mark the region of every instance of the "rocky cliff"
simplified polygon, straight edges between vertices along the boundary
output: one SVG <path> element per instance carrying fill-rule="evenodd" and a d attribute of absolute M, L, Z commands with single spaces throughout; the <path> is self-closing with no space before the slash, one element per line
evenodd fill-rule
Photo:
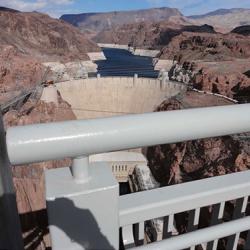
<path fill-rule="evenodd" d="M 154 146 L 147 149 L 147 157 L 150 168 L 156 180 L 163 186 L 171 185 L 196 180 L 248 170 L 250 169 L 250 143 L 238 140 L 234 137 L 228 136 L 224 137 L 205 139 L 167 145 Z M 188 92 L 185 97 L 163 102 L 157 109 L 157 111 L 175 110 L 189 108 L 205 106 L 224 105 L 231 104 L 224 99 L 224 104 L 222 98 L 192 92 Z M 210 225 L 212 213 L 215 206 L 201 207 L 198 227 L 202 228 Z M 181 234 L 187 232 L 188 224 L 188 219 L 190 215 L 187 211 L 174 216 L 177 231 Z M 230 201 L 226 203 L 222 221 L 228 221 L 232 216 L 235 205 L 235 201 Z M 219 239 L 218 249 L 226 249 L 226 239 Z M 238 249 L 244 249 L 245 235 L 241 235 Z M 249 209 L 246 214 L 249 214 Z M 198 247 L 197 249 L 203 249 Z"/>
<path fill-rule="evenodd" d="M 187 60 L 191 60 L 214 61 L 226 61 L 233 60 L 237 58 L 245 59 L 250 57 L 250 51 L 249 53 L 250 43 L 250 39 L 239 35 L 229 34 L 224 35 L 220 34 L 186 32 L 182 32 L 179 36 L 172 38 L 171 42 L 164 47 L 161 52 L 159 56 L 162 59 L 175 59 L 182 62 Z"/>
<path fill-rule="evenodd" d="M 246 143 L 235 139 L 229 136 L 227 137 L 213 138 L 166 145 L 162 145 L 148 148 L 147 155 L 150 167 L 155 177 L 162 185 L 166 185 L 179 183 L 194 180 L 246 170 L 250 168 L 250 149 Z M 165 101 L 157 108 L 157 112 L 169 110 L 175 110 L 198 107 L 207 106 L 227 105 L 231 102 L 220 100 L 220 97 L 208 97 L 197 93 L 189 92 L 187 95 L 180 99 L 173 99 L 170 101 Z M 195 97 L 196 101 L 192 101 Z"/>
<path fill-rule="evenodd" d="M 61 20 L 53 19 L 46 15 L 39 13 L 25 13 L 5 8 L 0 8 L 0 103 L 2 104 L 9 100 L 14 96 L 16 96 L 40 83 L 44 80 L 46 68 L 42 63 L 50 61 L 59 61 L 64 63 L 72 61 L 81 62 L 86 60 L 90 60 L 87 53 L 100 51 L 100 48 L 93 42 L 89 40 L 74 27 Z"/>
<path fill-rule="evenodd" d="M 175 18 L 174 20 L 159 22 L 156 23 L 144 22 L 133 24 L 124 25 L 110 30 L 100 32 L 97 36 L 93 38 L 96 42 L 103 43 L 112 43 L 129 45 L 137 48 L 156 49 L 160 49 L 168 44 L 174 37 L 179 35 L 185 31 L 194 32 L 215 33 L 213 27 L 206 25 L 199 26 L 193 25 L 183 18 L 178 18 L 178 20 Z"/>
<path fill-rule="evenodd" d="M 170 71 L 170 78 L 175 80 L 192 84 L 197 89 L 211 92 L 228 96 L 228 97 L 235 98 L 242 102 L 250 101 L 249 86 L 250 88 L 250 78 L 244 73 L 248 71 L 250 67 L 250 52 L 250 38 L 234 34 L 208 34 L 200 33 L 184 32 L 178 36 L 174 37 L 170 43 L 162 49 L 159 55 L 160 59 L 172 60 L 174 65 Z"/>
<path fill-rule="evenodd" d="M 41 81 L 45 73 L 45 69 L 39 61 L 26 54 L 21 53 L 17 49 L 12 46 L 8 46 L 0 45 L 0 103 L 3 104 L 14 96 L 21 94 L 25 89 L 29 89 L 33 87 Z"/>
<path fill-rule="evenodd" d="M 87 53 L 100 51 L 99 47 L 94 43 L 90 41 L 74 27 L 61 20 L 54 19 L 44 14 L 38 13 L 37 12 L 27 13 L 8 11 L 0 11 L 0 45 L 11 45 L 24 54 L 34 57 L 43 61 L 55 61 L 62 60 L 70 61 L 74 59 L 89 60 Z"/>

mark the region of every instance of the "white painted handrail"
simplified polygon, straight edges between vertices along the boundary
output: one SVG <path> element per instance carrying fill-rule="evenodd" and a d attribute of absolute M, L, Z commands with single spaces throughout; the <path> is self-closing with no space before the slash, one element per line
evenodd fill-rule
<path fill-rule="evenodd" d="M 243 172 L 235 173 L 227 175 L 210 178 L 176 185 L 140 192 L 122 196 L 119 198 L 120 210 L 120 225 L 121 227 L 152 219 L 192 210 L 197 208 L 204 207 L 226 201 L 233 200 L 240 198 L 247 197 L 250 195 L 250 171 L 245 171 Z"/>
<path fill-rule="evenodd" d="M 74 121 L 14 127 L 7 130 L 7 147 L 10 160 L 13 165 L 30 163 L 63 158 L 68 157 L 76 157 L 86 155 L 127 149 L 167 143 L 174 143 L 189 140 L 219 136 L 248 132 L 250 131 L 250 104 L 224 106 L 173 111 L 116 117 L 92 120 Z"/>
<path fill-rule="evenodd" d="M 193 232 L 181 235 L 168 239 L 136 248 L 132 248 L 131 250 L 179 250 L 189 248 L 190 246 L 194 246 L 198 245 L 202 243 L 206 243 L 210 241 L 232 235 L 232 234 L 239 233 L 250 229 L 250 216 L 244 218 L 233 221 L 228 222 L 218 225 L 203 229 L 198 230 Z"/>

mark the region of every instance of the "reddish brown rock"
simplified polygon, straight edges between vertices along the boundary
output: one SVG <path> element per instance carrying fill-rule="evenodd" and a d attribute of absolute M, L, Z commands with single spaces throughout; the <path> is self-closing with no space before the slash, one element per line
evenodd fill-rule
<path fill-rule="evenodd" d="M 211 138 L 174 144 L 162 145 L 148 148 L 147 155 L 150 167 L 156 179 L 164 185 L 174 184 L 186 181 L 194 180 L 225 174 L 231 173 L 248 169 L 250 169 L 250 158 L 249 151 L 245 150 L 246 145 L 243 143 L 228 136 L 229 137 Z M 184 97 L 182 100 L 173 100 L 164 102 L 158 107 L 157 111 L 174 110 L 199 106 L 206 106 L 206 103 L 198 105 L 194 103 L 193 104 L 188 101 L 189 98 Z M 210 103 L 210 105 L 219 105 L 216 103 Z"/>
<path fill-rule="evenodd" d="M 88 60 L 89 58 L 87 54 L 89 52 L 97 52 L 101 50 L 95 43 L 89 40 L 74 27 L 61 20 L 51 18 L 47 15 L 35 12 L 29 13 L 6 11 L 0 11 L 0 44 L 5 45 L 11 45 L 24 54 L 30 55 L 34 58 L 38 58 L 42 61 L 56 61 L 61 60 L 65 61 L 80 60 Z"/>
<path fill-rule="evenodd" d="M 41 81 L 45 73 L 45 69 L 39 61 L 27 55 L 21 53 L 17 51 L 17 49 L 12 46 L 0 46 L 0 102 L 3 103 L 12 97 L 17 95 L 26 89 L 29 89 L 33 87 Z"/>
<path fill-rule="evenodd" d="M 250 62 L 248 58 L 244 60 L 238 60 L 222 62 L 212 63 L 201 63 L 197 64 L 197 68 L 194 75 L 193 80 L 193 86 L 198 89 L 211 92 L 220 94 L 236 99 L 240 102 L 250 102 L 250 78 L 243 73 L 250 68 Z"/>
<path fill-rule="evenodd" d="M 223 175 L 250 169 L 250 150 L 249 143 L 239 140 L 230 136 L 197 140 L 174 144 L 154 146 L 147 149 L 147 157 L 150 168 L 155 178 L 160 182 L 162 186 L 171 185 L 211 177 Z M 209 95 L 211 99 L 207 99 L 208 95 L 200 94 L 188 91 L 187 96 L 169 101 L 165 101 L 158 107 L 156 111 L 176 110 L 187 108 L 206 106 L 222 105 L 224 100 L 224 105 L 230 104 L 228 100 L 221 98 Z M 198 228 L 203 228 L 210 225 L 212 212 L 215 207 L 212 206 L 201 208 Z M 187 232 L 189 212 L 185 212 L 175 215 L 176 228 L 180 234 Z M 226 203 L 223 220 L 228 221 L 232 216 L 236 202 L 231 201 Z M 219 249 L 225 249 L 226 243 L 226 239 L 219 240 Z M 242 248 L 246 235 L 242 235 L 239 244 Z M 197 100 L 194 102 L 191 100 Z"/>
<path fill-rule="evenodd" d="M 94 39 L 96 41 L 102 43 L 110 43 L 123 44 L 132 46 L 136 48 L 155 49 L 160 49 L 169 44 L 174 37 L 180 35 L 183 31 L 196 32 L 202 32 L 214 33 L 213 27 L 207 25 L 197 26 L 193 25 L 187 21 L 183 16 L 183 18 L 177 17 L 179 18 L 172 18 L 168 20 L 160 22 L 155 23 L 147 22 L 143 22 L 131 24 L 124 25 L 120 27 L 113 28 L 113 29 L 100 32 Z"/>
<path fill-rule="evenodd" d="M 231 34 L 221 35 L 223 34 L 199 33 L 187 32 L 183 32 L 179 35 L 174 37 L 169 44 L 167 44 L 162 50 L 160 54 L 161 59 L 174 59 L 181 63 L 188 61 L 195 61 L 199 60 L 204 61 L 222 61 L 233 60 L 237 58 L 250 58 L 250 39 L 240 35 Z"/>
<path fill-rule="evenodd" d="M 230 34 L 225 35 L 219 34 L 195 33 L 185 32 L 180 35 L 173 38 L 171 42 L 160 51 L 160 58 L 171 60 L 176 63 L 170 71 L 170 78 L 174 80 L 190 83 L 196 89 L 224 95 L 228 97 L 236 99 L 242 102 L 246 102 L 250 101 L 250 80 L 246 73 L 250 67 L 250 39 L 243 36 Z"/>

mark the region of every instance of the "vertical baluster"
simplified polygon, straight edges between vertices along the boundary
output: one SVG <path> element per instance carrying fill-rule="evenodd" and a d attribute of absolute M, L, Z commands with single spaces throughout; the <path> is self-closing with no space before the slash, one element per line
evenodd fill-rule
<path fill-rule="evenodd" d="M 144 222 L 142 222 L 140 223 L 134 224 L 133 227 L 134 238 L 136 246 L 138 246 L 143 245 L 144 241 L 144 237 L 145 227 Z"/>
<path fill-rule="evenodd" d="M 249 250 L 250 248 L 250 231 L 249 229 L 247 236 L 247 238 L 245 243 L 244 250 Z"/>
<path fill-rule="evenodd" d="M 198 228 L 199 220 L 200 212 L 200 208 L 197 208 L 197 209 L 189 211 L 189 215 L 188 222 L 187 232 L 191 232 L 196 230 Z M 194 250 L 195 248 L 195 246 L 191 246 L 190 250 Z"/>
<path fill-rule="evenodd" d="M 220 222 L 223 217 L 225 205 L 225 202 L 221 202 L 221 203 L 216 204 L 212 206 L 212 213 L 210 226 L 213 226 L 220 223 Z M 216 250 L 218 245 L 218 239 L 214 239 L 216 240 L 207 243 L 207 250 Z"/>
<path fill-rule="evenodd" d="M 238 219 L 244 216 L 244 215 L 246 208 L 248 200 L 248 197 L 244 197 L 236 200 L 236 204 L 234 209 L 233 218 L 232 218 L 233 220 Z M 236 250 L 237 248 L 238 241 L 239 239 L 240 233 L 237 233 L 237 234 L 229 236 L 228 239 L 227 245 L 226 246 L 226 250 Z"/>
<path fill-rule="evenodd" d="M 124 247 L 124 249 L 128 249 L 132 247 L 135 247 L 135 243 L 133 233 L 133 225 L 127 225 L 122 228 L 122 236 Z"/>
<path fill-rule="evenodd" d="M 174 224 L 174 215 L 168 215 L 170 216 L 165 216 L 163 219 L 163 229 L 162 233 L 163 235 L 162 239 L 165 239 L 171 237 L 169 236 L 173 236 L 172 235 Z"/>

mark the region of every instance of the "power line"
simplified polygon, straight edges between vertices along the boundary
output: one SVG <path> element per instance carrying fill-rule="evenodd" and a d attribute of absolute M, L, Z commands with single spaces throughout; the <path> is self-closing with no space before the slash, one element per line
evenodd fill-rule
<path fill-rule="evenodd" d="M 81 111 L 95 112 L 102 113 L 106 113 L 121 114 L 139 114 L 135 112 L 128 112 L 118 111 L 106 110 L 90 109 L 80 108 L 76 108 L 68 107 L 70 108 L 62 107 L 55 107 L 58 109 L 70 110 Z"/>

